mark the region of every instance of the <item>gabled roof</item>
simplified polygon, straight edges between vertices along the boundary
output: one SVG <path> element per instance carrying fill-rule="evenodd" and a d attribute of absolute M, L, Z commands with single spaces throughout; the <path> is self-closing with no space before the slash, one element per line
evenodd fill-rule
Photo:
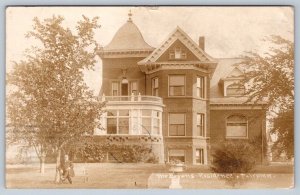
<path fill-rule="evenodd" d="M 234 58 L 220 58 L 222 59 L 218 59 L 218 64 L 212 77 L 210 81 L 210 97 L 213 98 L 227 98 L 225 97 L 224 96 L 221 88 L 219 85 L 219 81 L 224 78 L 225 78 L 230 75 L 231 72 L 236 68 L 236 64 L 240 62 L 241 62 L 242 59 Z"/>
<path fill-rule="evenodd" d="M 200 62 L 207 63 L 216 63 L 216 60 L 210 56 L 197 45 L 181 28 L 177 26 L 177 27 L 159 47 L 152 52 L 149 56 L 142 60 L 138 63 L 139 65 L 155 63 L 158 59 L 176 40 L 180 40 L 199 60 Z"/>
<path fill-rule="evenodd" d="M 232 78 L 236 78 L 240 77 L 244 75 L 243 71 L 241 70 L 239 66 L 235 66 L 229 74 L 224 77 L 223 78 L 223 79 Z"/>
<path fill-rule="evenodd" d="M 155 49 L 147 43 L 145 41 L 140 31 L 136 25 L 134 24 L 132 20 L 128 20 L 116 33 L 113 38 L 111 42 L 106 46 L 103 49 L 104 52 L 123 51 L 138 51 L 149 50 L 153 51 Z"/>

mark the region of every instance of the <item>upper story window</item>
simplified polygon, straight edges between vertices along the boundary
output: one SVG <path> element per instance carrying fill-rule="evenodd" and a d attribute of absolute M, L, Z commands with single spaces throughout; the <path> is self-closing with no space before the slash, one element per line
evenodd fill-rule
<path fill-rule="evenodd" d="M 232 115 L 227 118 L 226 129 L 226 137 L 229 138 L 247 138 L 248 136 L 248 131 L 247 133 L 248 125 L 247 119 L 245 116 L 239 115 Z"/>
<path fill-rule="evenodd" d="M 185 75 L 169 75 L 169 96 L 184 96 L 185 94 Z"/>
<path fill-rule="evenodd" d="M 187 54 L 185 50 L 184 50 L 179 47 L 174 48 L 176 49 L 171 49 L 169 53 L 169 59 L 173 60 L 176 59 L 185 59 L 187 58 Z"/>
<path fill-rule="evenodd" d="M 158 96 L 159 84 L 159 82 L 158 77 L 154 77 L 156 78 L 152 78 L 152 95 L 154 96 Z"/>
<path fill-rule="evenodd" d="M 226 95 L 229 96 L 240 96 L 245 95 L 245 87 L 243 85 L 236 83 L 229 85 L 226 89 Z"/>
<path fill-rule="evenodd" d="M 133 94 L 134 95 L 138 95 L 138 89 L 137 84 L 138 86 L 137 81 L 131 81 L 130 84 L 130 88 L 131 92 L 130 95 Z"/>
<path fill-rule="evenodd" d="M 120 86 L 120 82 L 116 81 L 113 81 L 112 84 L 112 96 L 117 96 L 121 93 L 119 93 L 120 89 L 119 90 Z"/>
<path fill-rule="evenodd" d="M 169 136 L 185 136 L 185 114 L 183 113 L 170 113 L 169 116 Z"/>
<path fill-rule="evenodd" d="M 196 136 L 200 136 L 204 137 L 205 135 L 205 127 L 204 123 L 205 125 L 205 121 L 204 114 L 202 113 L 198 114 L 197 115 L 197 129 Z"/>
<path fill-rule="evenodd" d="M 197 92 L 197 97 L 204 98 L 205 98 L 205 81 L 204 77 L 199 77 L 201 76 L 197 77 L 197 90 L 196 88 Z"/>

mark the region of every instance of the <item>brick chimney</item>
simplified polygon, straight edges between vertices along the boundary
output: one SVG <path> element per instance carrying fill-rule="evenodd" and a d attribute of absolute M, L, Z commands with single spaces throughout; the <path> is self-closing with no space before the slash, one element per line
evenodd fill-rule
<path fill-rule="evenodd" d="M 204 36 L 200 36 L 199 39 L 199 46 L 204 52 L 205 50 L 205 37 Z"/>

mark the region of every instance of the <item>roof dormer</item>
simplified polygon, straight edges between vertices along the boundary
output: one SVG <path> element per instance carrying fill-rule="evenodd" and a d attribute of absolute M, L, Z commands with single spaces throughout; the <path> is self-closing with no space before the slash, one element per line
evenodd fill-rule
<path fill-rule="evenodd" d="M 239 82 L 244 78 L 244 74 L 242 70 L 237 66 L 227 75 L 227 76 L 221 79 L 220 78 L 219 85 L 223 91 L 223 95 L 226 97 L 239 96 L 244 96 L 245 94 L 245 86 Z"/>

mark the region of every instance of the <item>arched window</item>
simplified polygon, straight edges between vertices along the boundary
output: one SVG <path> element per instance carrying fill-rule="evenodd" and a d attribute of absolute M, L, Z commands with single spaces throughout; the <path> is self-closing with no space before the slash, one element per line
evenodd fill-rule
<path fill-rule="evenodd" d="M 227 118 L 226 127 L 226 138 L 247 138 L 248 136 L 248 124 L 247 119 L 245 116 L 239 115 L 232 115 Z"/>
<path fill-rule="evenodd" d="M 236 83 L 229 85 L 226 89 L 226 95 L 229 96 L 241 96 L 245 94 L 245 87 L 243 85 Z"/>

